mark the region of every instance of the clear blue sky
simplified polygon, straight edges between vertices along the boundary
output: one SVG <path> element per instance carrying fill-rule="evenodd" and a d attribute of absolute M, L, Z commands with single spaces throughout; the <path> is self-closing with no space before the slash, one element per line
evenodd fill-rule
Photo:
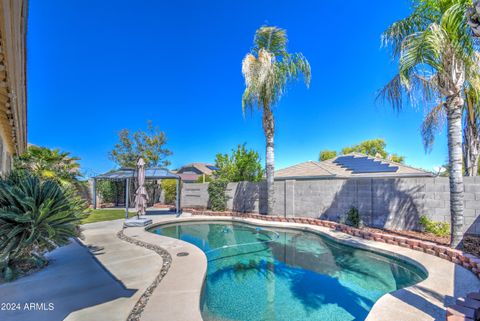
<path fill-rule="evenodd" d="M 124 127 L 133 130 L 147 127 L 147 120 L 151 120 L 165 131 L 169 139 L 168 146 L 174 153 L 171 158 L 172 169 L 188 162 L 212 162 L 217 152 L 227 152 L 238 144 L 247 142 L 247 146 L 258 150 L 264 160 L 264 138 L 259 115 L 242 119 L 241 98 L 244 86 L 240 62 L 251 47 L 255 30 L 265 23 L 288 29 L 290 52 L 302 51 L 312 65 L 312 82 L 308 90 L 300 83 L 291 85 L 276 109 L 276 164 L 278 168 L 308 160 L 316 160 L 321 149 L 337 149 L 366 139 L 379 137 L 386 139 L 389 151 L 405 155 L 407 164 L 430 169 L 445 162 L 447 155 L 445 130 L 440 135 L 431 154 L 424 154 L 419 130 L 426 107 L 407 108 L 399 114 L 375 101 L 376 92 L 395 74 L 395 67 L 386 50 L 380 47 L 380 34 L 390 23 L 408 15 L 410 2 L 406 0 L 287 1 L 269 0 L 218 1 L 74 0 L 30 0 L 28 34 L 28 134 L 30 143 L 66 150 L 81 158 L 82 167 L 88 174 L 105 172 L 115 166 L 106 155 L 117 140 L 117 132 Z"/>

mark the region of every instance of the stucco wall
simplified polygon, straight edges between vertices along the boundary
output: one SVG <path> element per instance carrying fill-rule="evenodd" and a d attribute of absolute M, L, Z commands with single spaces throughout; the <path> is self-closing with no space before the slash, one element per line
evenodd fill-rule
<path fill-rule="evenodd" d="M 275 215 L 312 217 L 333 220 L 337 221 L 351 206 L 357 207 L 365 222 L 370 225 L 395 229 L 413 229 L 417 227 L 419 217 L 425 215 L 436 221 L 450 221 L 449 206 L 449 185 L 448 178 L 414 178 L 364 179 L 298 180 L 275 181 Z M 229 198 L 227 209 L 246 212 L 257 212 L 264 213 L 266 209 L 266 196 L 265 183 L 229 183 L 226 192 Z M 480 235 L 480 177 L 465 177 L 465 232 Z M 208 184 L 184 184 L 182 192 L 182 207 L 208 207 Z"/>

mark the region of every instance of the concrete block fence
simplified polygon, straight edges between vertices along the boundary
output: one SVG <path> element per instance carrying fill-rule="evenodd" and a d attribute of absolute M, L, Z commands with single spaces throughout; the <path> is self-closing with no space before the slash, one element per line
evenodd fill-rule
<path fill-rule="evenodd" d="M 425 215 L 435 221 L 443 221 L 450 222 L 449 195 L 449 183 L 448 178 L 440 177 L 430 178 L 370 178 L 275 181 L 275 215 L 282 217 L 300 217 L 313 218 L 338 222 L 341 216 L 353 206 L 357 207 L 365 223 L 371 226 L 392 229 L 417 229 L 420 216 Z M 228 184 L 226 192 L 228 197 L 227 208 L 232 211 L 239 212 L 265 213 L 267 208 L 266 199 L 266 186 L 264 182 L 260 183 L 239 182 Z M 480 177 L 465 177 L 465 233 L 480 235 Z M 182 193 L 182 206 L 190 208 L 209 208 L 208 184 L 196 184 L 183 184 Z"/>
<path fill-rule="evenodd" d="M 205 210 L 199 210 L 192 208 L 184 208 L 194 215 L 221 216 L 230 216 L 235 217 L 256 219 L 268 221 L 295 223 L 306 224 L 327 227 L 351 235 L 365 239 L 404 247 L 436 256 L 462 266 L 470 271 L 480 278 L 480 258 L 460 250 L 454 249 L 431 242 L 383 233 L 366 231 L 335 222 L 305 217 L 286 217 L 265 215 L 253 213 L 225 212 L 217 212 Z"/>

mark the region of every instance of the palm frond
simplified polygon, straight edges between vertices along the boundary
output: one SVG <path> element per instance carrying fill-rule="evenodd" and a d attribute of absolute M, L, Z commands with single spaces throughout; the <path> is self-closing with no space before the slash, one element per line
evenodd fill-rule
<path fill-rule="evenodd" d="M 424 147 L 426 152 L 430 152 L 433 146 L 436 134 L 440 131 L 444 124 L 445 116 L 444 103 L 442 102 L 438 104 L 438 105 L 431 109 L 429 113 L 425 117 L 421 127 L 421 133 Z"/>

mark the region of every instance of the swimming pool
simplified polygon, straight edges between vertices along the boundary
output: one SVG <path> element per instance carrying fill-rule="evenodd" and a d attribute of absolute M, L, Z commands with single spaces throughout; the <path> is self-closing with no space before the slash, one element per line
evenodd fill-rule
<path fill-rule="evenodd" d="M 341 244 L 314 233 L 292 229 L 269 228 L 234 222 L 197 222 L 168 223 L 154 228 L 150 232 L 183 240 L 195 245 L 205 252 L 208 260 L 207 276 L 201 306 L 202 316 L 205 321 L 311 320 L 336 321 L 364 320 L 375 302 L 386 293 L 415 284 L 426 278 L 426 273 L 418 267 L 393 258 Z"/>

